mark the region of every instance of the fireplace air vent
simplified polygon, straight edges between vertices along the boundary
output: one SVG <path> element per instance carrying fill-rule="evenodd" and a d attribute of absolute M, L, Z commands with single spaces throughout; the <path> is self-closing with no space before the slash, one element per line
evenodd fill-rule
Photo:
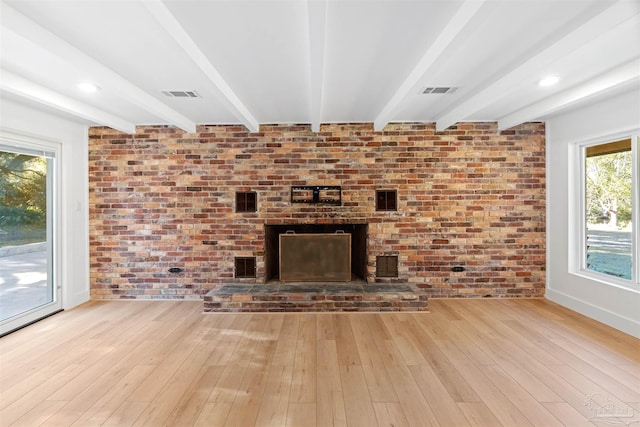
<path fill-rule="evenodd" d="M 397 190 L 376 190 L 376 211 L 397 211 Z"/>
<path fill-rule="evenodd" d="M 236 213 L 252 213 L 257 211 L 257 194 L 254 192 L 236 192 Z"/>
<path fill-rule="evenodd" d="M 383 256 L 376 256 L 376 277 L 398 277 L 398 256 Z"/>
<path fill-rule="evenodd" d="M 256 278 L 256 257 L 235 257 L 235 278 Z"/>

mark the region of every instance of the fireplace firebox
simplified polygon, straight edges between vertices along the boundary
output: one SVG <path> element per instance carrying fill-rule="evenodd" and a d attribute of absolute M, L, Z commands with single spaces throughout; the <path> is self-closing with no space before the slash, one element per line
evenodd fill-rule
<path fill-rule="evenodd" d="M 367 224 L 279 224 L 275 225 L 265 225 L 265 282 L 274 281 L 294 281 L 298 282 L 319 281 L 366 281 L 367 273 Z M 286 246 L 280 246 L 284 236 Z M 327 264 L 332 267 L 327 269 Z"/>

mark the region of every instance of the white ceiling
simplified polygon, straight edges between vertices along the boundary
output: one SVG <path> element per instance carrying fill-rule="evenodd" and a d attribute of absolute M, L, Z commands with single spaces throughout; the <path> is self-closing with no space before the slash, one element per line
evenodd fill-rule
<path fill-rule="evenodd" d="M 373 122 L 376 130 L 396 121 L 436 122 L 437 129 L 444 129 L 460 121 L 497 121 L 501 129 L 544 117 L 593 98 L 640 87 L 640 0 L 394 0 L 147 0 L 0 0 L 0 96 L 38 104 L 91 124 L 102 124 L 132 133 L 139 124 L 170 124 L 192 132 L 197 124 L 243 124 L 253 132 L 262 123 L 310 123 L 315 131 L 325 122 Z M 89 80 L 102 88 L 93 96 L 78 91 L 77 83 Z M 197 91 L 199 98 L 168 98 L 162 91 Z M 451 94 L 420 94 L 424 88 L 435 86 L 458 88 Z M 541 88 L 537 81 L 551 73 L 561 79 L 554 87 Z"/>

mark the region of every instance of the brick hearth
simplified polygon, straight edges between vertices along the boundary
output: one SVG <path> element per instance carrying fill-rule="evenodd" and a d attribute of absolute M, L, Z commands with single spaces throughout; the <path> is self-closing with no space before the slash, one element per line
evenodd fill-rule
<path fill-rule="evenodd" d="M 257 285 L 235 284 L 222 285 L 208 293 L 204 298 L 204 312 L 321 312 L 328 311 L 332 312 L 385 311 L 428 311 L 427 295 L 413 284 L 369 284 L 362 282 L 354 283 L 294 283 Z"/>

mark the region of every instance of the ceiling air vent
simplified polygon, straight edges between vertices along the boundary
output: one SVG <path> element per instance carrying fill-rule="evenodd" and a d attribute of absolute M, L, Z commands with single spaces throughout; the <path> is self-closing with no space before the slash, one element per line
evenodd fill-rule
<path fill-rule="evenodd" d="M 163 94 L 168 97 L 179 98 L 200 98 L 200 95 L 195 91 L 162 91 Z"/>
<path fill-rule="evenodd" d="M 457 89 L 457 87 L 427 87 L 422 90 L 421 94 L 450 94 L 454 93 Z"/>

